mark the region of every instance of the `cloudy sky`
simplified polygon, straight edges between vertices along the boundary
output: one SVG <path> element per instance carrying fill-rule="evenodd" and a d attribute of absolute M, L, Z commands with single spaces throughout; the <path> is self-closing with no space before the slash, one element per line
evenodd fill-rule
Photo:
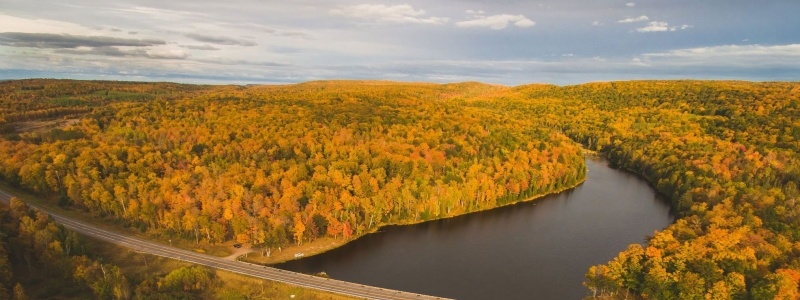
<path fill-rule="evenodd" d="M 375 0 L 260 0 L 191 1 L 177 0 L 74 0 L 70 1 L 2 0 L 0 7 L 0 79 L 40 77 L 57 78 L 174 81 L 196 83 L 282 83 L 324 79 L 383 79 L 409 81 L 453 82 L 473 80 L 511 85 L 539 82 L 571 84 L 593 81 L 664 78 L 681 78 L 767 80 L 800 80 L 800 0 L 494 0 L 385 1 Z"/>

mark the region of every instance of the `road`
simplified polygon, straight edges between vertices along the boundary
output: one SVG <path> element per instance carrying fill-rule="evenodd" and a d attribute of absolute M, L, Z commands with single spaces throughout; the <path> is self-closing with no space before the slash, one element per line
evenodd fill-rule
<path fill-rule="evenodd" d="M 27 203 L 31 207 L 36 208 L 49 214 L 58 222 L 70 229 L 87 236 L 119 245 L 140 252 L 170 258 L 255 277 L 328 292 L 366 299 L 446 299 L 444 298 L 393 290 L 359 284 L 304 274 L 243 262 L 226 260 L 222 258 L 181 249 L 115 232 L 94 227 L 89 224 L 65 217 L 52 210 Z M 0 201 L 7 204 L 12 196 L 9 192 L 0 190 Z"/>

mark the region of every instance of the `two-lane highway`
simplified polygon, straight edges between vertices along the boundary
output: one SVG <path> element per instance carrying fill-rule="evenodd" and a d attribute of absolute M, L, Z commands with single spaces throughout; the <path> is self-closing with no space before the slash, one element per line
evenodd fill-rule
<path fill-rule="evenodd" d="M 380 288 L 304 274 L 248 263 L 226 260 L 222 258 L 181 249 L 115 232 L 94 227 L 89 224 L 65 217 L 51 210 L 30 204 L 28 205 L 47 213 L 64 226 L 81 234 L 129 248 L 141 252 L 207 266 L 255 277 L 349 296 L 370 299 L 445 299 L 443 298 L 400 291 Z M 0 201 L 8 204 L 12 196 L 9 192 L 0 190 Z"/>

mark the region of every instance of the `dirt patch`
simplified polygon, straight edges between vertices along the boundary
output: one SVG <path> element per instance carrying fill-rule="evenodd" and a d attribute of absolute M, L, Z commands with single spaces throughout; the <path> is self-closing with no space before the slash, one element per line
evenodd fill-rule
<path fill-rule="evenodd" d="M 58 128 L 64 128 L 68 126 L 74 125 L 80 121 L 78 118 L 66 119 L 44 120 L 40 120 L 19 122 L 9 124 L 14 128 L 17 133 L 30 132 L 42 132 L 53 129 Z"/>
<path fill-rule="evenodd" d="M 343 245 L 349 241 L 344 239 L 335 239 L 328 237 L 317 239 L 311 242 L 305 243 L 299 246 L 294 245 L 280 248 L 272 248 L 269 252 L 269 257 L 266 250 L 263 256 L 261 249 L 257 249 L 246 256 L 242 256 L 239 260 L 244 261 L 261 264 L 273 264 L 301 258 L 318 254 L 325 252 Z"/>
<path fill-rule="evenodd" d="M 240 248 L 233 247 L 235 246 L 230 246 L 232 254 L 223 258 L 230 260 L 237 260 L 238 257 L 241 256 L 245 255 L 253 251 L 251 247 L 248 245 L 241 244 Z"/>

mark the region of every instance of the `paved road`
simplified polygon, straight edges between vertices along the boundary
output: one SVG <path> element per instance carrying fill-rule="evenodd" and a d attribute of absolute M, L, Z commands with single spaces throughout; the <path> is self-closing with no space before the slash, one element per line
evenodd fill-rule
<path fill-rule="evenodd" d="M 51 210 L 28 204 L 30 206 L 41 210 L 51 215 L 56 221 L 73 230 L 84 235 L 106 241 L 141 252 L 207 266 L 246 275 L 334 293 L 350 296 L 369 299 L 446 299 L 443 298 L 386 289 L 309 275 L 258 265 L 243 262 L 226 260 L 222 258 L 198 253 L 169 246 L 94 227 L 88 224 L 64 217 Z M 7 204 L 12 195 L 6 191 L 0 190 L 0 201 Z"/>

